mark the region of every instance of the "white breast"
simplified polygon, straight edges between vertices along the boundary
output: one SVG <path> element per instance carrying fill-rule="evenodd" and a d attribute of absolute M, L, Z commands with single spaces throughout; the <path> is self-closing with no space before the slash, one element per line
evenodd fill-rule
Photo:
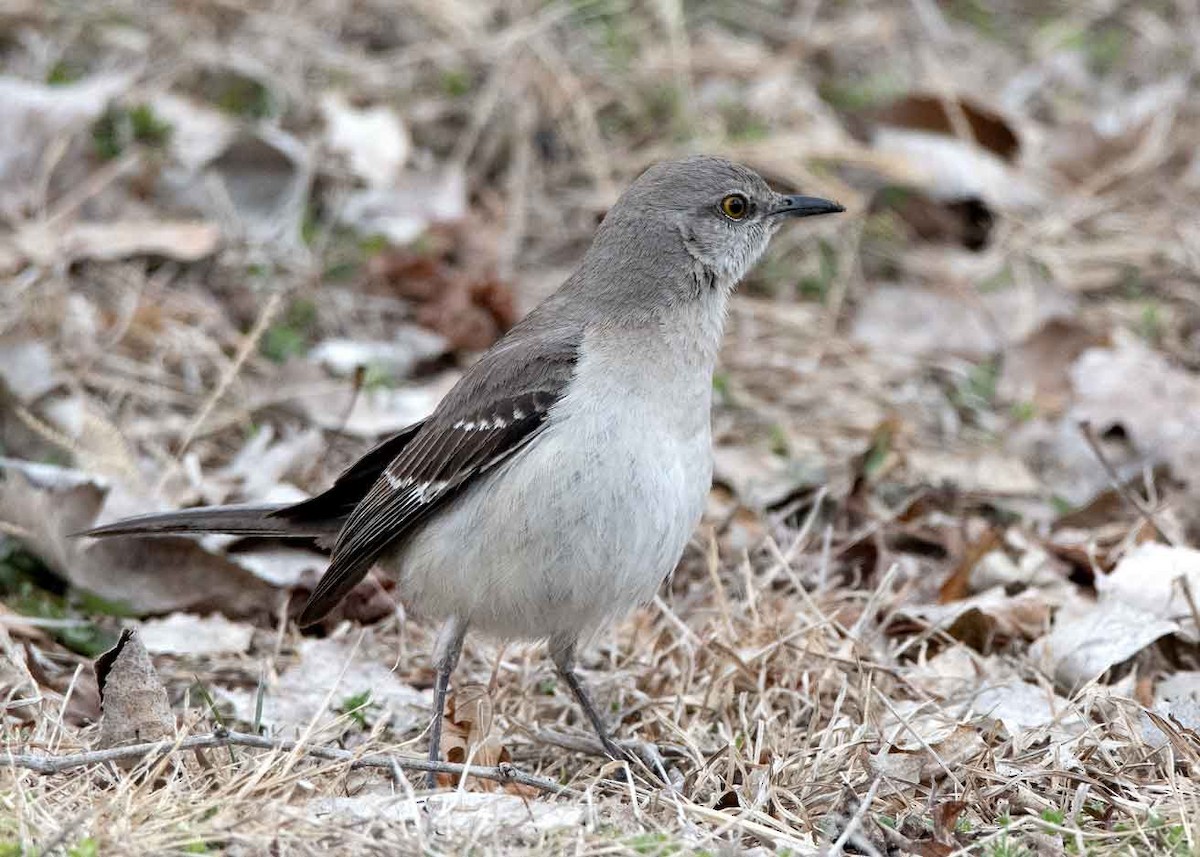
<path fill-rule="evenodd" d="M 541 435 L 503 467 L 481 479 L 383 563 L 398 576 L 401 596 L 415 612 L 432 617 L 462 615 L 472 627 L 505 638 L 577 638 L 652 596 L 663 578 L 673 569 L 700 518 L 711 479 L 710 407 L 712 366 L 723 318 L 724 295 L 714 295 L 709 304 L 687 308 L 690 317 L 666 319 L 655 331 L 592 330 L 585 339 L 574 379 Z"/>

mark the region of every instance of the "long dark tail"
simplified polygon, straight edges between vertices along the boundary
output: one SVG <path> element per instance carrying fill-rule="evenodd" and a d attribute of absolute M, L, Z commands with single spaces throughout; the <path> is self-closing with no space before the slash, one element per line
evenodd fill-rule
<path fill-rule="evenodd" d="M 204 507 L 164 513 L 137 516 L 97 527 L 77 534 L 82 536 L 97 537 L 132 535 L 150 536 L 195 533 L 220 533 L 236 535 L 285 537 L 316 537 L 336 534 L 341 524 L 339 519 L 296 520 L 279 513 L 290 508 L 283 504 L 263 505 L 236 505 Z"/>

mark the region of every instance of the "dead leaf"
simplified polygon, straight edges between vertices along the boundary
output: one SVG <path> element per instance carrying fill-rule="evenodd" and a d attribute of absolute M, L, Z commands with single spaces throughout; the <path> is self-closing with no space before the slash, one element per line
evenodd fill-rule
<path fill-rule="evenodd" d="M 468 763 L 489 766 L 511 761 L 511 756 L 500 736 L 492 736 L 493 706 L 488 686 L 480 684 L 465 684 L 458 688 L 448 700 L 444 717 L 441 747 L 443 756 L 448 761 L 461 764 Z M 481 780 L 477 783 L 484 792 L 498 790 L 504 786 L 493 781 Z M 438 781 L 445 786 L 456 784 L 458 777 L 441 773 Z"/>
<path fill-rule="evenodd" d="M 1009 402 L 1033 405 L 1038 415 L 1055 416 L 1063 412 L 1070 404 L 1072 389 L 1070 368 L 1081 354 L 1089 348 L 1105 344 L 1107 338 L 1095 333 L 1070 317 L 1051 318 L 1022 340 L 1005 351 L 1001 374 L 997 386 L 997 393 Z"/>
<path fill-rule="evenodd" d="M 35 201 L 48 152 L 54 151 L 61 142 L 84 130 L 102 114 L 112 99 L 128 88 L 134 75 L 122 73 L 96 75 L 67 85 L 50 85 L 0 75 L 0 210 L 9 220 L 19 220 L 26 206 Z"/>
<path fill-rule="evenodd" d="M 317 731 L 331 730 L 340 719 L 339 732 L 349 727 L 338 711 L 345 699 L 368 692 L 371 709 L 396 732 L 401 733 L 427 725 L 431 696 L 400 681 L 392 670 L 340 639 L 303 639 L 297 649 L 297 660 L 267 685 L 263 698 L 261 722 L 280 735 L 301 734 L 313 723 Z M 248 722 L 255 721 L 258 696 L 256 688 L 217 689 L 217 693 L 231 701 L 238 719 Z"/>
<path fill-rule="evenodd" d="M 865 119 L 873 123 L 920 130 L 950 136 L 956 134 L 955 121 L 948 108 L 960 111 L 974 142 L 1009 162 L 1015 161 L 1019 153 L 1020 142 L 1014 126 L 999 113 L 978 102 L 961 97 L 947 99 L 935 94 L 911 93 L 865 115 Z"/>
<path fill-rule="evenodd" d="M 1178 624 L 1119 601 L 1105 600 L 1092 605 L 1084 603 L 1072 610 L 1060 610 L 1050 634 L 1034 643 L 1030 651 L 1031 657 L 1041 662 L 1060 688 L 1073 693 L 1081 686 L 1099 677 L 1113 667 L 1126 661 L 1157 640 L 1179 630 Z"/>
<path fill-rule="evenodd" d="M 390 186 L 370 188 L 350 194 L 339 216 L 343 223 L 366 235 L 381 235 L 394 245 L 403 246 L 421 236 L 430 225 L 438 223 L 452 223 L 463 219 L 467 211 L 467 181 L 462 169 L 446 168 L 435 172 L 412 172 L 401 174 Z"/>
<path fill-rule="evenodd" d="M 1200 378 L 1178 367 L 1131 335 L 1120 335 L 1112 348 L 1094 348 L 1084 352 L 1072 368 L 1071 377 L 1075 392 L 1075 403 L 1069 417 L 1076 422 L 1088 421 L 1100 435 L 1115 427 L 1120 427 L 1142 457 L 1142 465 L 1159 463 L 1168 464 L 1176 478 L 1200 487 L 1200 433 L 1197 429 L 1197 415 L 1200 411 Z"/>
<path fill-rule="evenodd" d="M 931 486 L 950 485 L 963 492 L 1007 496 L 1033 495 L 1039 492 L 1040 484 L 1023 461 L 1015 457 L 985 450 L 958 453 L 950 450 L 912 449 L 905 453 L 906 468 L 912 476 Z"/>
<path fill-rule="evenodd" d="M 320 98 L 320 110 L 325 122 L 325 145 L 331 151 L 344 157 L 351 171 L 370 188 L 387 188 L 394 184 L 409 155 L 412 145 L 407 129 L 396 112 L 385 104 L 359 108 L 351 105 L 341 93 L 327 92 Z"/>
<path fill-rule="evenodd" d="M 61 379 L 54 366 L 54 359 L 48 346 L 39 340 L 23 339 L 15 341 L 7 340 L 0 343 L 0 380 L 17 400 L 23 403 L 29 403 L 38 399 L 59 385 Z"/>
<path fill-rule="evenodd" d="M 419 364 L 441 356 L 447 352 L 449 344 L 444 336 L 418 325 L 403 325 L 396 330 L 395 338 L 391 341 L 366 341 L 340 338 L 324 340 L 308 352 L 308 359 L 321 364 L 332 373 L 341 376 L 350 376 L 358 369 L 368 367 L 386 372 L 391 378 L 400 379 L 410 376 Z"/>
<path fill-rule="evenodd" d="M 458 373 L 446 372 L 423 384 L 404 387 L 375 387 L 361 390 L 341 389 L 333 393 L 326 391 L 316 396 L 302 396 L 298 401 L 311 421 L 322 428 L 338 431 L 354 436 L 371 439 L 396 432 L 429 416 L 440 401 L 458 379 Z"/>
<path fill-rule="evenodd" d="M 1195 599 L 1200 599 L 1200 550 L 1146 542 L 1137 546 L 1122 559 L 1110 574 L 1096 577 L 1096 587 L 1101 603 L 1119 603 L 1143 612 L 1157 619 L 1177 623 L 1176 634 L 1192 643 L 1200 641 L 1200 629 L 1196 624 L 1200 606 Z"/>
<path fill-rule="evenodd" d="M 220 654 L 240 654 L 249 650 L 254 631 L 253 626 L 232 622 L 217 613 L 204 617 L 181 613 L 174 613 L 164 618 L 147 620 L 140 625 L 139 635 L 147 651 L 157 654 L 196 656 L 208 656 Z"/>
<path fill-rule="evenodd" d="M 99 749 L 151 741 L 171 736 L 175 733 L 175 721 L 166 691 L 143 644 L 135 631 L 125 629 L 115 647 L 102 655 L 95 661 L 95 671 L 100 694 L 102 711 L 99 734 L 95 746 Z"/>
<path fill-rule="evenodd" d="M 318 819 L 349 821 L 354 823 L 383 822 L 390 824 L 411 824 L 422 822 L 436 825 L 436 829 L 477 834 L 481 831 L 487 831 L 487 838 L 497 841 L 508 835 L 525 835 L 577 829 L 584 820 L 586 809 L 578 803 L 543 801 L 530 801 L 515 795 L 478 792 L 456 792 L 445 800 L 436 798 L 417 803 L 391 793 L 321 798 L 308 803 L 308 812 Z"/>
<path fill-rule="evenodd" d="M 946 353 L 978 358 L 994 354 L 1010 343 L 1022 340 L 1049 319 L 1071 314 L 1074 302 L 1068 295 L 1048 287 L 1023 290 L 1014 288 L 978 293 L 968 286 L 956 289 L 939 289 L 898 286 L 885 286 L 872 289 L 866 294 L 854 320 L 851 334 L 853 339 L 884 355 L 922 355 Z"/>
<path fill-rule="evenodd" d="M 90 540 L 70 537 L 94 525 L 111 487 L 80 471 L 0 458 L 6 478 L 0 484 L 0 519 L 21 528 L 23 544 L 68 583 L 120 605 L 136 614 L 163 613 L 179 610 L 220 611 L 231 616 L 269 615 L 278 599 L 277 591 L 235 563 L 206 551 L 197 541 L 188 538 L 120 539 Z"/>

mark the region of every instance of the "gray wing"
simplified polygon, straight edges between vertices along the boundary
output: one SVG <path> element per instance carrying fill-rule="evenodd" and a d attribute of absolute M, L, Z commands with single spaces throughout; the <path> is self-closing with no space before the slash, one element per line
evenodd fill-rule
<path fill-rule="evenodd" d="M 298 621 L 303 626 L 317 622 L 359 582 L 381 554 L 402 540 L 467 487 L 478 476 L 489 471 L 535 440 L 544 427 L 551 407 L 561 398 L 573 373 L 581 337 L 579 327 L 565 324 L 538 329 L 532 315 L 476 362 L 384 470 L 350 514 L 335 541 L 331 564 L 309 599 Z"/>

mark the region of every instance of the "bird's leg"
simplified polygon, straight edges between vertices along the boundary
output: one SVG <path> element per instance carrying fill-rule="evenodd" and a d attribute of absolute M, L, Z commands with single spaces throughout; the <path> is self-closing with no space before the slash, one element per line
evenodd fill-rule
<path fill-rule="evenodd" d="M 436 642 L 434 657 L 436 676 L 434 690 L 434 709 L 430 732 L 430 741 L 428 759 L 432 764 L 440 760 L 440 743 L 446 698 L 451 676 L 459 659 L 468 623 L 461 618 L 451 616 L 442 626 Z M 430 770 L 426 777 L 426 787 L 432 790 L 436 787 L 436 773 Z"/>
<path fill-rule="evenodd" d="M 553 641 L 550 647 L 550 653 L 559 675 L 572 692 L 596 733 L 606 754 L 611 758 L 618 761 L 630 761 L 630 756 L 612 740 L 586 689 L 575 671 L 575 642 Z"/>

